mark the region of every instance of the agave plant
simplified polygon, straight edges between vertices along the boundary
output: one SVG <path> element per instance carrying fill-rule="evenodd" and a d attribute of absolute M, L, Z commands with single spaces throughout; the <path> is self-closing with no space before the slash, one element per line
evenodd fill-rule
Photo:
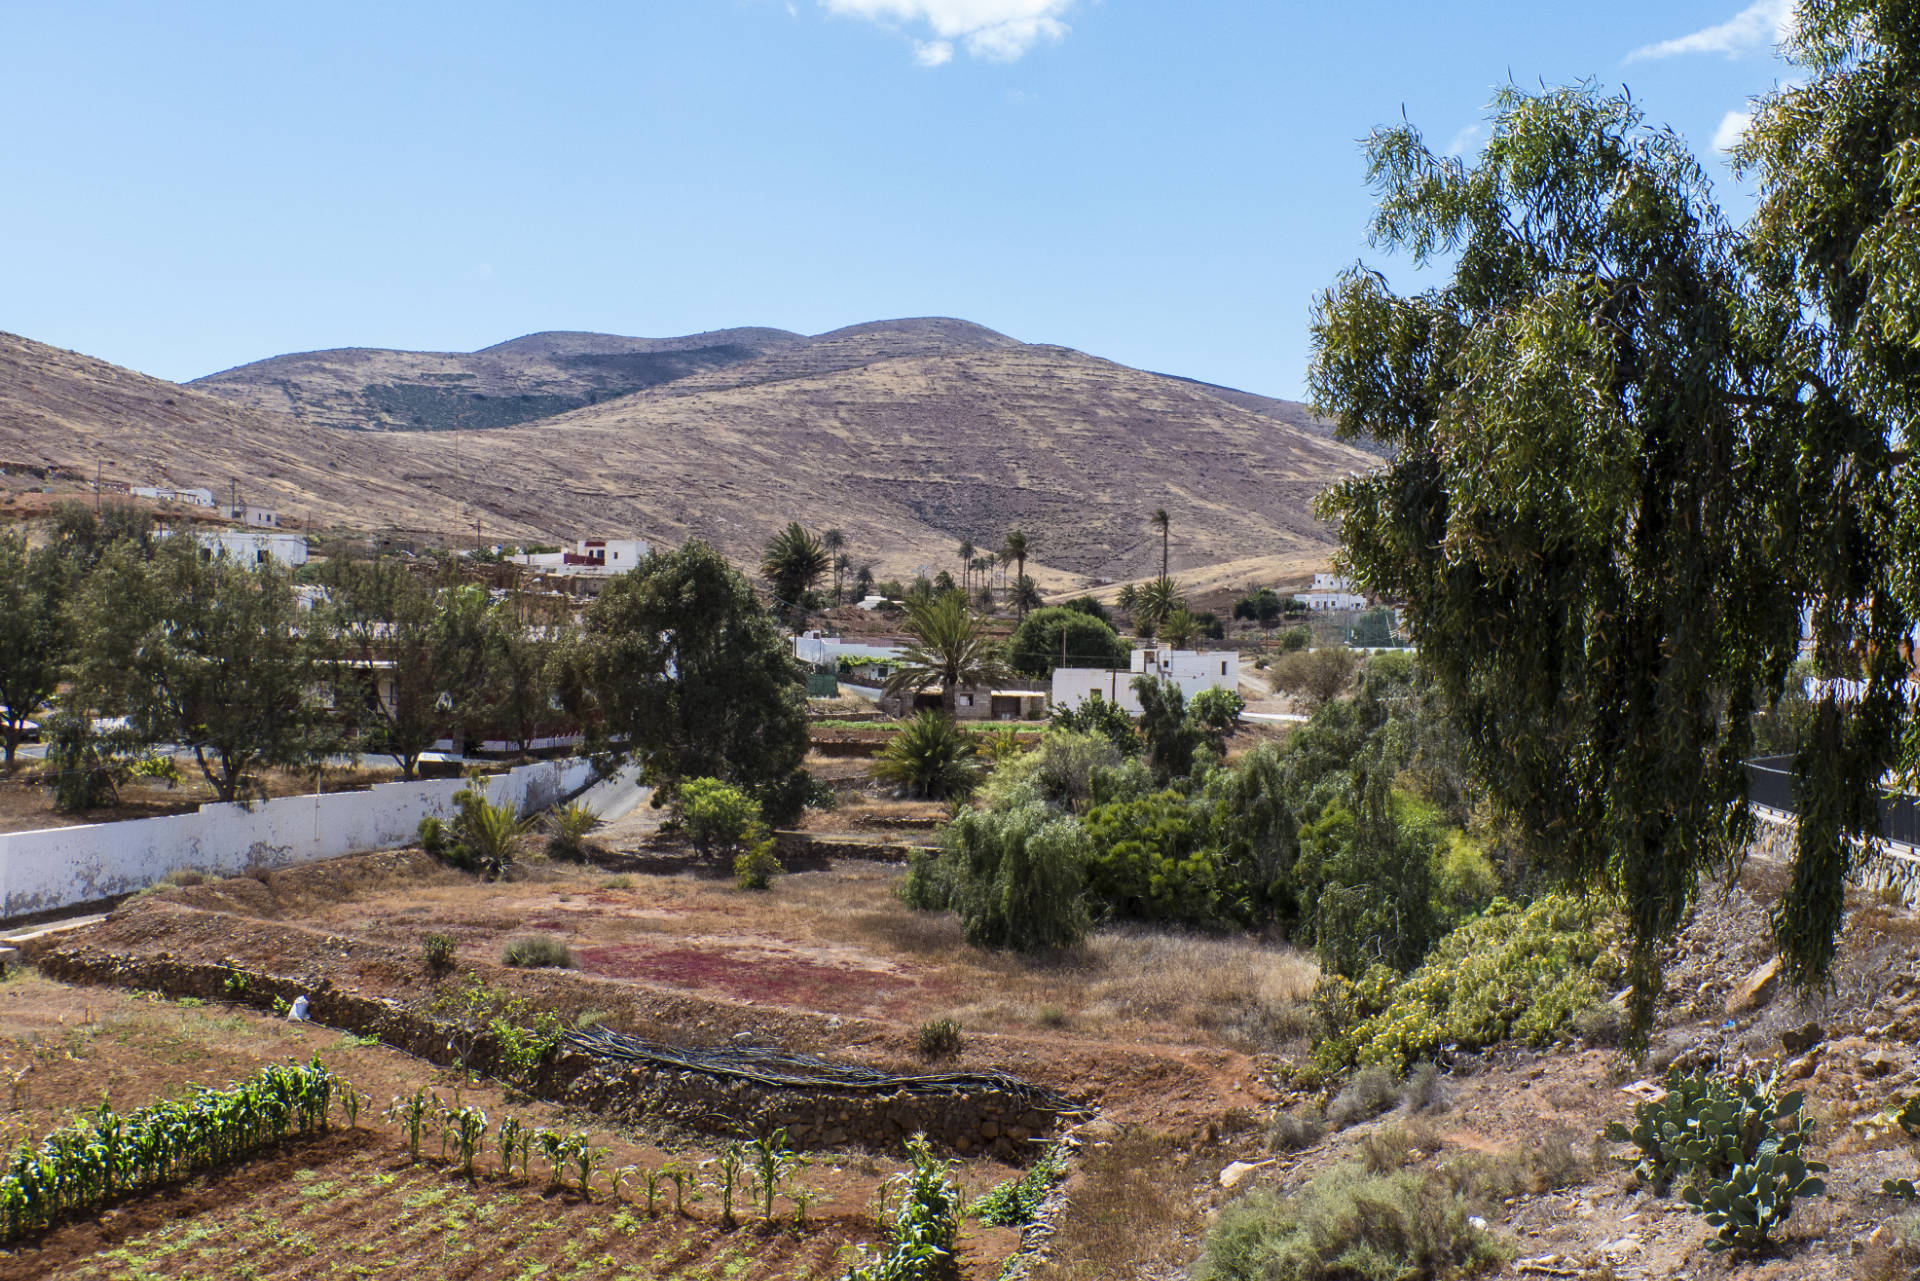
<path fill-rule="evenodd" d="M 584 802 L 576 801 L 550 811 L 546 821 L 548 836 L 546 851 L 549 857 L 570 861 L 582 861 L 589 850 L 585 839 L 602 824 L 601 819 Z"/>

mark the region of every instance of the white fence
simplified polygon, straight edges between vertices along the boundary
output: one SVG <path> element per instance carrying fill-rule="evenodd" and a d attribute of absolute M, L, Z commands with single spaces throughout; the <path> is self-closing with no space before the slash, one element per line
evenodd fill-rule
<path fill-rule="evenodd" d="M 278 798 L 252 805 L 207 804 L 192 813 L 130 821 L 0 834 L 0 920 L 120 896 L 143 888 L 179 870 L 218 876 L 412 844 L 420 821 L 431 814 L 451 818 L 453 795 L 467 785 L 462 779 L 383 783 L 368 790 Z M 486 779 L 488 800 L 523 814 L 548 807 L 590 783 L 596 775 L 588 761 L 573 759 L 524 765 Z"/>

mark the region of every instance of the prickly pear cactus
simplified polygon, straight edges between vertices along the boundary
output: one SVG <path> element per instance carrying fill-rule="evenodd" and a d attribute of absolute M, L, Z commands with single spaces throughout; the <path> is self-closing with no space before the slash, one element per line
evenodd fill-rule
<path fill-rule="evenodd" d="M 1766 1140 L 1753 1161 L 1735 1166 L 1725 1180 L 1708 1179 L 1686 1189 L 1681 1195 L 1716 1229 L 1716 1237 L 1707 1244 L 1711 1250 L 1759 1249 L 1771 1243 L 1773 1231 L 1790 1216 L 1795 1199 L 1824 1194 L 1826 1184 L 1817 1176 L 1828 1169 L 1823 1163 L 1805 1160 L 1798 1151 L 1807 1131 L 1799 1130 L 1776 1140 Z"/>

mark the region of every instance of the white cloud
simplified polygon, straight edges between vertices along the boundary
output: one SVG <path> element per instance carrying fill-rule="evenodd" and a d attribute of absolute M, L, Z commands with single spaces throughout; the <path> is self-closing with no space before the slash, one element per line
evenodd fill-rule
<path fill-rule="evenodd" d="M 1076 0 L 819 0 L 833 14 L 891 25 L 928 28 L 935 39 L 915 42 L 915 60 L 924 66 L 937 66 L 951 59 L 956 44 L 962 44 L 973 57 L 1005 62 L 1015 61 L 1039 42 L 1061 40 L 1070 28 L 1060 19 Z"/>
<path fill-rule="evenodd" d="M 1657 59 L 1698 53 L 1721 54 L 1730 58 L 1777 44 L 1791 33 L 1795 0 L 1755 0 L 1749 6 L 1725 22 L 1676 38 L 1644 46 L 1631 52 L 1625 60 Z"/>
<path fill-rule="evenodd" d="M 1459 129 L 1442 151 L 1442 155 L 1466 160 L 1479 151 L 1485 131 L 1483 124 L 1475 123 Z"/>
<path fill-rule="evenodd" d="M 1717 151 L 1728 152 L 1738 145 L 1751 121 L 1751 111 L 1747 109 L 1738 109 L 1726 112 L 1712 138 L 1712 145 Z"/>

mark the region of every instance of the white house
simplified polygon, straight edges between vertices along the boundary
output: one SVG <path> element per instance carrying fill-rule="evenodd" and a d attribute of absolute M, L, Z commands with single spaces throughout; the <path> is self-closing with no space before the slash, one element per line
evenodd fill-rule
<path fill-rule="evenodd" d="M 1154 676 L 1176 686 L 1187 700 L 1207 688 L 1223 688 L 1237 691 L 1239 682 L 1239 654 L 1235 651 L 1188 651 L 1161 646 L 1132 650 L 1129 669 L 1079 668 L 1056 667 L 1052 680 L 1051 699 L 1055 706 L 1076 707 L 1095 691 L 1135 716 L 1142 710 L 1131 683 L 1138 676 Z"/>
<path fill-rule="evenodd" d="M 652 550 L 648 540 L 591 538 L 577 541 L 569 548 L 554 553 L 522 553 L 515 562 L 554 576 L 606 577 L 623 574 L 634 568 Z"/>
<path fill-rule="evenodd" d="M 289 568 L 305 565 L 308 559 L 308 545 L 305 536 L 290 533 L 247 530 L 227 531 L 196 531 L 192 535 L 207 555 L 225 557 L 252 564 L 276 563 Z"/>
<path fill-rule="evenodd" d="M 211 490 L 200 488 L 181 488 L 150 486 L 132 486 L 128 492 L 133 496 L 157 502 L 209 508 L 214 506 L 214 496 Z"/>
<path fill-rule="evenodd" d="M 1365 609 L 1369 603 L 1366 596 L 1355 592 L 1349 578 L 1331 573 L 1316 573 L 1309 591 L 1294 594 L 1293 599 L 1303 603 L 1312 611 Z"/>
<path fill-rule="evenodd" d="M 223 505 L 217 510 L 226 518 L 237 521 L 251 529 L 273 529 L 278 527 L 278 517 L 276 512 L 270 509 L 244 504 L 238 505 Z"/>

